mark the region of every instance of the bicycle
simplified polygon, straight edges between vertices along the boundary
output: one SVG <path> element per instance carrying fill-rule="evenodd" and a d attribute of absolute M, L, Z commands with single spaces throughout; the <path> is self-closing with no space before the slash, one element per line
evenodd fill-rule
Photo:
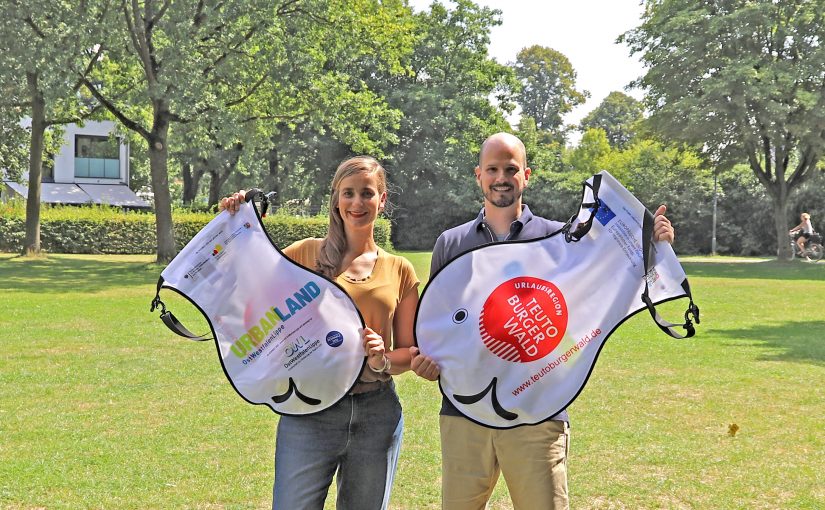
<path fill-rule="evenodd" d="M 820 234 L 813 232 L 805 246 L 805 250 L 801 252 L 796 242 L 798 235 L 790 234 L 790 242 L 792 250 L 791 255 L 791 259 L 798 257 L 806 257 L 812 261 L 818 261 L 825 256 L 825 248 L 822 244 L 822 239 Z"/>

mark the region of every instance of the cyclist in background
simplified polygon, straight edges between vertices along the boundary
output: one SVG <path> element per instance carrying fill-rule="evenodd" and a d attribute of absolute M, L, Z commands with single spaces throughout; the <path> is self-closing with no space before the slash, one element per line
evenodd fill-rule
<path fill-rule="evenodd" d="M 792 228 L 789 233 L 801 232 L 799 236 L 797 237 L 796 242 L 800 250 L 800 254 L 805 255 L 805 246 L 813 233 L 813 229 L 809 213 L 803 212 L 800 216 L 801 221 L 800 224 Z M 811 260 L 809 259 L 806 254 L 806 259 Z"/>

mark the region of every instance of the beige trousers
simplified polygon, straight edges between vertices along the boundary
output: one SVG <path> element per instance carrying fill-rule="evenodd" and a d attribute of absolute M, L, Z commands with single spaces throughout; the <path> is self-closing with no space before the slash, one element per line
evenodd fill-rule
<path fill-rule="evenodd" d="M 442 510 L 483 510 L 497 482 L 500 472 L 504 476 L 513 505 L 514 510 L 568 510 L 568 502 L 566 462 L 569 445 L 569 428 L 566 422 L 550 420 L 536 425 L 501 430 L 484 427 L 462 417 L 440 416 L 440 425 L 443 469 L 442 478 Z"/>

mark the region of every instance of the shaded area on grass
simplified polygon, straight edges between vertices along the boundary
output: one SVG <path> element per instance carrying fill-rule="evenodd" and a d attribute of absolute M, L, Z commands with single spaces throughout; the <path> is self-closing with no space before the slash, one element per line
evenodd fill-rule
<path fill-rule="evenodd" d="M 788 321 L 780 324 L 762 325 L 757 324 L 746 328 L 722 330 L 714 331 L 720 337 L 738 340 L 748 340 L 758 342 L 760 347 L 775 348 L 778 352 L 765 354 L 758 359 L 765 361 L 786 361 L 808 363 L 816 365 L 825 366 L 825 320 L 815 320 L 813 321 Z"/>
<path fill-rule="evenodd" d="M 695 276 L 714 278 L 755 279 L 798 280 L 825 280 L 825 264 L 796 261 L 782 262 L 773 260 L 758 262 L 701 262 L 683 261 L 682 265 L 689 278 Z"/>
<path fill-rule="evenodd" d="M 51 256 L 40 258 L 28 259 L 21 257 L 0 257 L 0 291 L 12 291 L 55 294 L 66 292 L 96 292 L 117 288 L 139 286 L 156 283 L 163 268 L 157 264 L 129 259 L 120 260 L 112 257 L 103 257 L 89 258 L 73 256 Z"/>

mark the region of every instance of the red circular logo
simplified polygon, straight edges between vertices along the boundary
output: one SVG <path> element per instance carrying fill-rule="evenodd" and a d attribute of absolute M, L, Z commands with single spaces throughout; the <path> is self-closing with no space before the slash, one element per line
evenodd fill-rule
<path fill-rule="evenodd" d="M 518 277 L 507 281 L 498 286 L 485 301 L 479 321 L 481 337 L 486 347 L 495 355 L 507 361 L 529 362 L 543 358 L 558 346 L 565 334 L 568 321 L 568 311 L 563 295 L 553 283 L 535 277 Z"/>

